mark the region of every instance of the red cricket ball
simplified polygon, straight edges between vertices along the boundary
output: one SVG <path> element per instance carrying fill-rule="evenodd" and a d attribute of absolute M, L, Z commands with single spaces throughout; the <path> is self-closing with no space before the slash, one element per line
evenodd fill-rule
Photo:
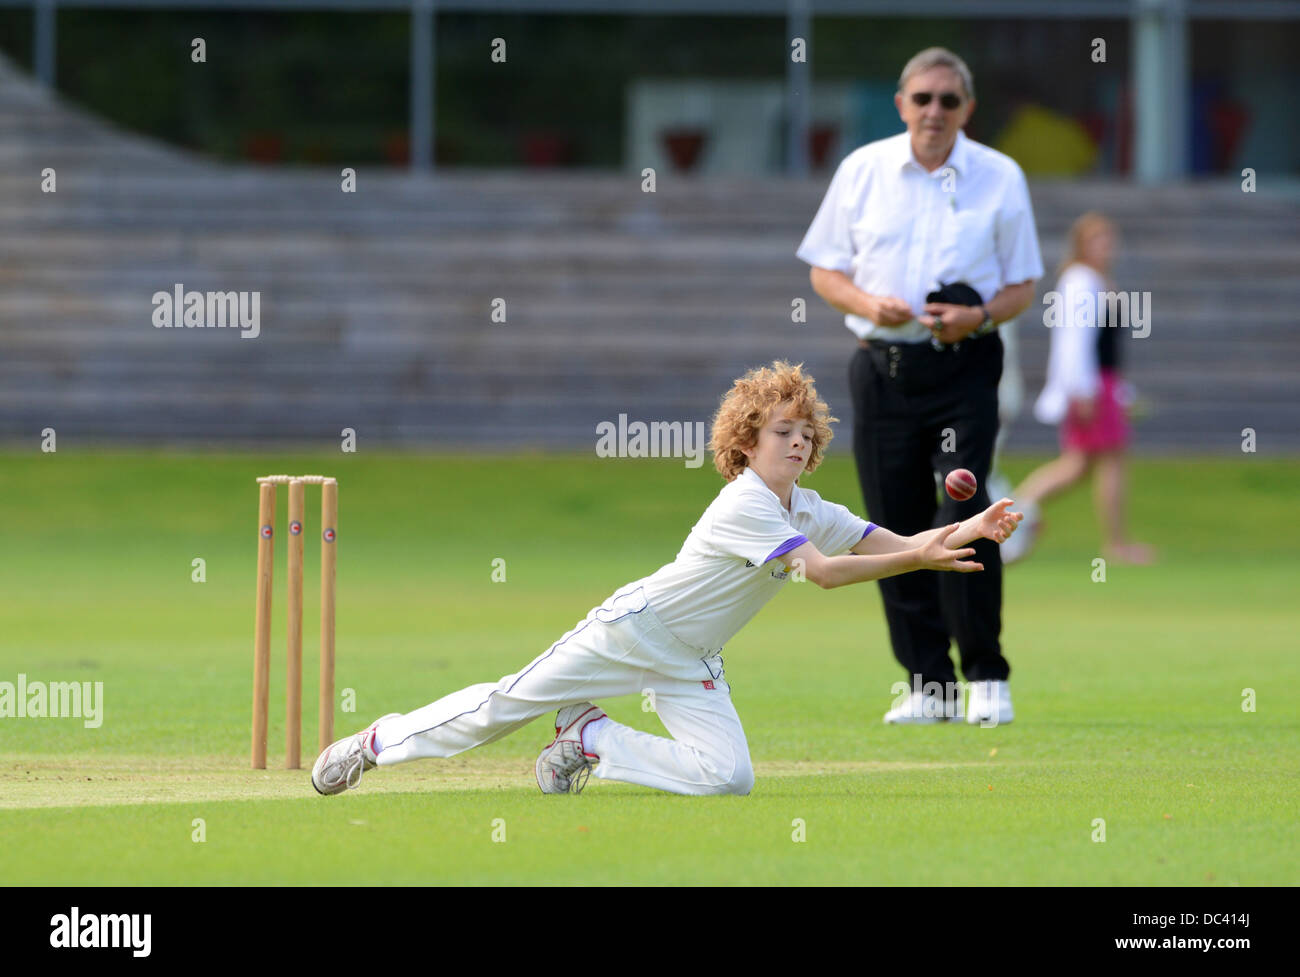
<path fill-rule="evenodd" d="M 968 469 L 956 469 L 949 473 L 945 480 L 945 488 L 947 492 L 954 500 L 963 501 L 970 499 L 975 493 L 977 489 L 977 482 L 975 476 Z"/>

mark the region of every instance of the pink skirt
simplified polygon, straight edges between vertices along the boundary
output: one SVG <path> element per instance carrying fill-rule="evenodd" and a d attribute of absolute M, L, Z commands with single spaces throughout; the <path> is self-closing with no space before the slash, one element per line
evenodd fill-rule
<path fill-rule="evenodd" d="M 1086 423 L 1081 422 L 1072 405 L 1060 429 L 1060 440 L 1063 451 L 1080 451 L 1089 454 L 1121 449 L 1127 446 L 1130 435 L 1125 406 L 1120 402 L 1118 392 L 1120 377 L 1116 371 L 1103 368 L 1100 372 L 1100 387 L 1095 398 L 1095 406 L 1091 419 Z"/>

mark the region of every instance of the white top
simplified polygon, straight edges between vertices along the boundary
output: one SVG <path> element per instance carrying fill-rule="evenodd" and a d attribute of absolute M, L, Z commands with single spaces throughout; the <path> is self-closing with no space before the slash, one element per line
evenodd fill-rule
<path fill-rule="evenodd" d="M 692 529 L 673 562 L 629 586 L 642 586 L 654 613 L 674 636 L 706 653 L 716 653 L 781 589 L 790 575 L 778 558 L 810 540 L 825 555 L 844 553 L 875 527 L 843 506 L 822 500 L 817 492 L 793 486 L 789 512 L 756 472 L 747 468 L 721 490 Z"/>
<path fill-rule="evenodd" d="M 1097 333 L 1100 293 L 1106 292 L 1108 287 L 1102 275 L 1090 266 L 1075 262 L 1064 270 L 1054 290 L 1061 295 L 1059 324 L 1051 329 L 1051 341 L 1046 383 L 1034 406 L 1035 417 L 1044 424 L 1059 424 L 1067 416 L 1070 399 L 1092 397 L 1101 386 L 1097 355 Z"/>
<path fill-rule="evenodd" d="M 943 283 L 966 281 L 988 303 L 1004 286 L 1040 278 L 1044 271 L 1024 172 L 1012 159 L 959 133 L 946 163 L 929 173 L 914 158 L 908 132 L 864 145 L 843 159 L 796 255 L 810 265 L 846 273 L 861 290 L 874 295 L 896 296 L 909 303 L 915 316 L 924 313 L 925 295 Z M 846 314 L 844 323 L 858 337 L 912 342 L 929 341 L 932 332 L 914 319 L 898 327 L 879 327 L 866 318 Z"/>

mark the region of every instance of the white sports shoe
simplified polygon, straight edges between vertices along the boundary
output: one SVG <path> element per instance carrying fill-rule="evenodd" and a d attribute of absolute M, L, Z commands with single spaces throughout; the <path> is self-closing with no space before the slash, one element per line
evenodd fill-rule
<path fill-rule="evenodd" d="M 1000 553 L 1003 565 L 1010 565 L 1028 556 L 1037 540 L 1041 525 L 1041 517 L 1038 505 L 1032 502 L 1011 508 L 1023 512 L 1024 519 L 1006 542 L 1001 544 Z"/>
<path fill-rule="evenodd" d="M 885 724 L 930 724 L 949 721 L 960 721 L 963 717 L 963 704 L 959 695 L 949 707 L 940 696 L 930 695 L 914 690 L 905 700 L 892 708 L 884 715 L 883 720 Z"/>
<path fill-rule="evenodd" d="M 377 766 L 377 755 L 373 748 L 374 733 L 379 723 L 391 718 L 399 717 L 401 713 L 391 713 L 382 717 L 360 732 L 338 740 L 321 753 L 313 767 L 311 778 L 313 786 L 321 795 L 334 795 L 358 786 L 362 773 Z"/>
<path fill-rule="evenodd" d="M 556 737 L 541 753 L 536 761 L 535 772 L 538 785 L 543 793 L 580 793 L 585 786 L 591 770 L 600 760 L 597 756 L 586 753 L 583 747 L 581 733 L 588 723 L 604 717 L 604 713 L 591 703 L 585 702 L 560 709 L 555 719 Z"/>
<path fill-rule="evenodd" d="M 1001 680 L 972 681 L 967 710 L 966 721 L 971 724 L 978 724 L 986 727 L 1009 724 L 1014 718 L 1008 682 Z"/>

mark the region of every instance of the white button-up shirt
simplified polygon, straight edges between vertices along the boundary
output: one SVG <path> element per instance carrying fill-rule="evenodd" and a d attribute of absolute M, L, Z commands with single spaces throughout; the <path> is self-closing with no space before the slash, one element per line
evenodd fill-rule
<path fill-rule="evenodd" d="M 1010 157 L 969 139 L 960 131 L 947 161 L 930 173 L 915 160 L 908 131 L 900 134 L 862 146 L 843 160 L 796 255 L 810 265 L 846 273 L 858 288 L 872 295 L 896 296 L 907 302 L 916 316 L 924 313 L 925 295 L 943 283 L 965 281 L 987 302 L 1006 285 L 1037 279 L 1044 273 L 1026 180 L 1020 168 Z M 882 327 L 851 313 L 845 317 L 846 326 L 859 338 L 917 342 L 931 339 L 931 331 L 914 318 L 899 327 Z"/>

